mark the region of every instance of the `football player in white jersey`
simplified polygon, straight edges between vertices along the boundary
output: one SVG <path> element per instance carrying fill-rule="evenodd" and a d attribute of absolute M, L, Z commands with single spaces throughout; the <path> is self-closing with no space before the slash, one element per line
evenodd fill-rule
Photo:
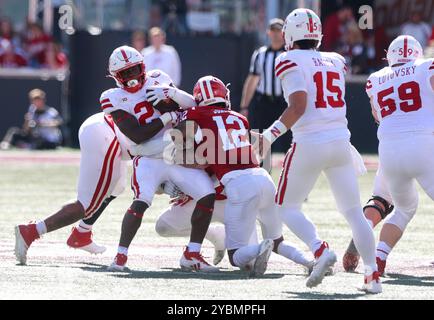
<path fill-rule="evenodd" d="M 80 169 L 77 194 L 77 200 L 63 206 L 61 210 L 47 218 L 38 222 L 15 226 L 15 255 L 20 264 L 26 264 L 28 249 L 34 241 L 47 232 L 51 232 L 72 224 L 83 218 L 78 227 L 75 227 L 67 242 L 69 246 L 82 249 L 95 254 L 104 252 L 105 248 L 92 241 L 91 225 L 113 199 L 122 193 L 125 187 L 126 161 L 130 159 L 121 133 L 116 128 L 110 116 L 99 113 L 88 118 L 79 129 L 79 139 L 81 152 Z"/>
<path fill-rule="evenodd" d="M 434 59 L 422 59 L 423 51 L 417 40 L 407 35 L 398 36 L 390 45 L 387 52 L 388 66 L 370 75 L 367 82 L 366 91 L 370 99 L 373 115 L 379 123 L 378 133 L 380 166 L 383 172 L 395 206 L 395 210 L 387 219 L 381 231 L 380 240 L 377 246 L 377 261 L 379 273 L 384 274 L 387 256 L 399 240 L 408 224 L 416 213 L 418 202 L 418 194 L 415 183 L 417 181 L 430 198 L 434 200 Z"/>
<path fill-rule="evenodd" d="M 109 70 L 118 87 L 104 92 L 101 96 L 101 107 L 104 112 L 111 115 L 115 123 L 120 130 L 128 139 L 132 154 L 136 156 L 133 161 L 132 189 L 134 190 L 134 201 L 124 216 L 117 255 L 109 269 L 116 271 L 123 271 L 127 261 L 128 248 L 140 226 L 145 211 L 151 204 L 156 191 L 163 181 L 170 180 L 197 201 L 191 220 L 192 226 L 190 241 L 181 258 L 180 263 L 182 269 L 210 272 L 219 270 L 206 262 L 200 253 L 202 243 L 205 236 L 211 220 L 215 198 L 215 193 L 212 181 L 204 171 L 175 165 L 163 159 L 165 147 L 171 144 L 171 139 L 164 139 L 165 132 L 177 123 L 177 115 L 174 111 L 162 113 L 156 108 L 161 100 L 171 99 L 184 109 L 197 105 L 192 96 L 174 87 L 168 75 L 161 71 L 157 70 L 146 72 L 142 55 L 135 49 L 127 46 L 123 46 L 114 50 L 109 61 Z M 160 151 L 150 155 L 147 148 L 143 148 L 142 143 L 149 143 L 160 146 Z"/>
<path fill-rule="evenodd" d="M 287 50 L 276 59 L 275 75 L 281 79 L 285 98 L 288 103 L 288 107 L 279 119 L 268 129 L 262 135 L 264 143 L 272 143 L 289 129 L 293 132 L 294 142 L 285 159 L 276 196 L 276 202 L 280 207 L 283 221 L 300 239 L 308 245 L 316 259 L 314 269 L 306 283 L 307 287 L 314 287 L 321 283 L 328 268 L 334 265 L 337 259 L 335 253 L 329 249 L 328 244 L 320 239 L 313 224 L 301 211 L 302 203 L 308 196 L 321 172 L 324 172 L 329 182 L 339 210 L 344 216 L 351 228 L 356 246 L 364 261 L 365 271 L 363 290 L 370 293 L 378 293 L 382 290 L 375 259 L 375 241 L 373 231 L 363 214 L 357 180 L 351 154 L 350 133 L 347 127 L 344 78 L 346 70 L 344 58 L 337 53 L 321 52 L 316 50 L 320 44 L 322 36 L 320 18 L 310 9 L 296 9 L 287 16 L 283 30 Z"/>

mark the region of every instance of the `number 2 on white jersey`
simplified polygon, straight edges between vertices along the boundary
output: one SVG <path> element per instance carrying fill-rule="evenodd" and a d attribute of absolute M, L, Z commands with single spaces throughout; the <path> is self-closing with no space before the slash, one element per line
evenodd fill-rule
<path fill-rule="evenodd" d="M 222 116 L 217 116 L 213 117 L 213 119 L 217 125 L 220 137 L 223 143 L 223 147 L 224 151 L 227 151 L 235 149 L 249 146 L 250 144 L 247 139 L 243 141 L 243 137 L 247 136 L 247 131 L 242 120 L 237 117 L 233 115 L 229 115 L 226 119 L 226 124 L 224 121 Z M 228 125 L 232 127 L 235 123 L 239 125 L 239 129 L 227 128 Z M 230 138 L 229 135 L 229 130 L 230 132 Z"/>

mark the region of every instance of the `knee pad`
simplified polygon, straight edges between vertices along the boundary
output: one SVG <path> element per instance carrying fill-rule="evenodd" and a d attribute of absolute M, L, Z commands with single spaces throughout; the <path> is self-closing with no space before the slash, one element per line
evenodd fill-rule
<path fill-rule="evenodd" d="M 383 221 L 394 209 L 394 206 L 388 202 L 388 201 L 383 198 L 379 196 L 374 196 L 366 203 L 368 204 L 363 207 L 363 211 L 367 208 L 372 208 L 376 209 L 379 213 Z M 375 200 L 379 202 L 383 205 L 384 209 L 380 206 L 375 203 Z"/>
<path fill-rule="evenodd" d="M 393 214 L 389 216 L 385 223 L 393 224 L 393 225 L 397 226 L 400 230 L 404 232 L 408 224 L 412 219 L 416 213 L 416 209 L 409 211 L 404 212 L 397 209 Z"/>

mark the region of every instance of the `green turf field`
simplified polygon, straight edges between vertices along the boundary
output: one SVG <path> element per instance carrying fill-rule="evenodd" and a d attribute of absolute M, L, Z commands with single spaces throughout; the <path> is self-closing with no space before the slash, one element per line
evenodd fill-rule
<path fill-rule="evenodd" d="M 154 205 L 145 216 L 142 226 L 130 249 L 129 258 L 130 273 L 110 273 L 105 270 L 114 256 L 120 232 L 121 219 L 132 198 L 132 193 L 129 189 L 109 206 L 94 228 L 95 239 L 109 248 L 102 256 L 91 256 L 83 252 L 70 249 L 65 244 L 70 231 L 69 227 L 47 235 L 30 249 L 27 266 L 17 266 L 13 255 L 14 241 L 13 225 L 44 217 L 57 210 L 66 201 L 74 199 L 78 172 L 77 153 L 73 151 L 38 153 L 39 158 L 29 158 L 33 154 L 18 152 L 0 152 L 0 299 L 434 299 L 434 266 L 429 265 L 434 258 L 432 243 L 434 231 L 433 211 L 434 204 L 425 194 L 421 193 L 419 211 L 401 241 L 390 256 L 388 263 L 388 277 L 383 279 L 383 295 L 367 296 L 357 291 L 363 279 L 362 274 L 344 274 L 341 264 L 342 255 L 350 238 L 350 233 L 343 218 L 337 212 L 325 179 L 321 176 L 303 209 L 318 226 L 320 236 L 338 253 L 338 262 L 335 276 L 326 278 L 316 289 L 305 288 L 304 269 L 278 256 L 272 254 L 266 275 L 259 279 L 249 279 L 242 273 L 232 269 L 226 257 L 222 263 L 222 273 L 209 275 L 180 272 L 178 262 L 187 239 L 176 238 L 170 239 L 158 237 L 154 230 L 154 223 L 161 210 L 167 206 L 168 198 L 162 195 L 155 199 Z M 360 181 L 363 202 L 370 196 L 375 171 L 369 171 Z M 286 238 L 306 250 L 303 244 L 285 229 Z M 212 256 L 212 250 L 207 242 L 204 256 Z"/>

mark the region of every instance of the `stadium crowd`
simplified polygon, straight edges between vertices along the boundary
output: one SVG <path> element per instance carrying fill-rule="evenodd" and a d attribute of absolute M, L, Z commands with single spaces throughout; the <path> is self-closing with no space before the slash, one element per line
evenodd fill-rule
<path fill-rule="evenodd" d="M 18 68 L 25 67 L 51 69 L 62 69 L 67 68 L 69 63 L 66 55 L 63 51 L 60 43 L 55 42 L 51 36 L 44 32 L 43 28 L 39 24 L 35 23 L 27 22 L 25 28 L 20 32 L 15 31 L 12 21 L 6 17 L 0 19 L 0 68 Z"/>

